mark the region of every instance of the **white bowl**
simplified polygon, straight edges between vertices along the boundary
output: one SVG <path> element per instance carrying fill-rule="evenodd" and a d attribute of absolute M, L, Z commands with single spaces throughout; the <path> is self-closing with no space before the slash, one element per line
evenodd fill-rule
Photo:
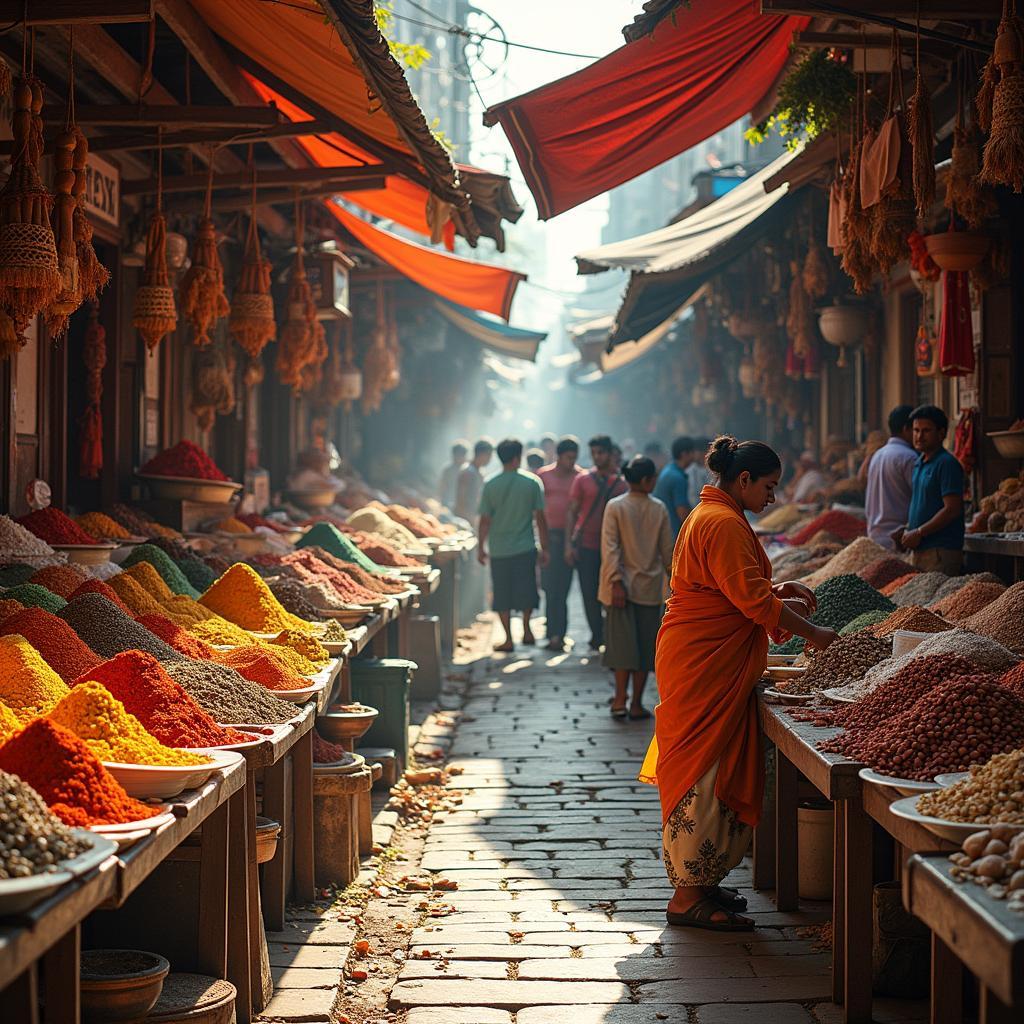
<path fill-rule="evenodd" d="M 969 776 L 970 772 L 955 772 L 953 773 L 944 773 L 935 776 L 935 782 L 942 788 L 948 788 L 956 784 Z"/>
<path fill-rule="evenodd" d="M 50 546 L 57 552 L 64 553 L 70 563 L 89 566 L 104 564 L 110 561 L 111 554 L 119 547 L 119 543 L 112 543 L 84 544 L 54 544 Z"/>
<path fill-rule="evenodd" d="M 859 770 L 859 777 L 866 782 L 877 786 L 895 789 L 904 797 L 932 791 L 942 788 L 937 783 L 890 776 L 876 772 L 866 767 Z"/>
<path fill-rule="evenodd" d="M 890 811 L 898 817 L 915 822 L 934 834 L 953 843 L 960 843 L 969 835 L 991 826 L 974 822 L 966 823 L 931 817 L 918 811 L 916 807 L 919 795 L 905 797 L 890 804 Z M 1010 825 L 1016 831 L 1024 831 L 1024 825 Z"/>
<path fill-rule="evenodd" d="M 935 635 L 931 633 L 903 630 L 895 630 L 892 636 L 892 657 L 899 657 L 915 649 L 925 640 Z"/>
<path fill-rule="evenodd" d="M 131 796 L 137 799 L 170 799 L 189 789 L 194 789 L 205 784 L 214 772 L 230 766 L 242 757 L 231 751 L 211 750 L 203 754 L 211 759 L 207 764 L 180 766 L 159 766 L 103 762 L 105 767 Z"/>

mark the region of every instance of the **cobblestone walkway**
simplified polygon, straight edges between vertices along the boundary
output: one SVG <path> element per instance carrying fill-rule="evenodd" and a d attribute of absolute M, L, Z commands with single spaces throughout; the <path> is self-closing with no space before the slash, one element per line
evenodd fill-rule
<path fill-rule="evenodd" d="M 463 769 L 449 784 L 465 794 L 458 809 L 435 817 L 427 835 L 420 868 L 458 882 L 458 892 L 444 894 L 454 913 L 414 929 L 408 956 L 390 993 L 390 1009 L 407 1012 L 407 1024 L 646 1024 L 667 1020 L 719 1024 L 756 1021 L 760 1024 L 833 1024 L 841 1018 L 830 998 L 830 957 L 798 934 L 799 927 L 822 920 L 825 914 L 779 914 L 768 897 L 746 890 L 758 928 L 752 935 L 727 935 L 665 927 L 664 908 L 669 894 L 660 859 L 657 791 L 634 780 L 651 733 L 651 723 L 617 723 L 608 716 L 609 674 L 590 658 L 521 648 L 475 669 L 450 752 L 451 766 Z M 751 868 L 746 861 L 731 877 L 733 884 L 748 888 Z M 898 1012 L 878 1020 L 909 1020 Z"/>

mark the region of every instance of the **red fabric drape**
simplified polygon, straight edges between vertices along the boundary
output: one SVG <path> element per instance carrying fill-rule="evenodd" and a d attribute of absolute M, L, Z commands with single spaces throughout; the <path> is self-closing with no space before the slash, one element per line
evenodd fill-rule
<path fill-rule="evenodd" d="M 968 272 L 946 270 L 943 274 L 943 301 L 939 337 L 939 365 L 942 374 L 948 376 L 960 376 L 972 373 L 975 368 L 975 360 Z"/>
<path fill-rule="evenodd" d="M 473 261 L 422 246 L 376 227 L 329 201 L 326 205 L 328 210 L 357 240 L 394 269 L 437 295 L 470 309 L 488 312 L 507 320 L 516 288 L 527 276 L 500 266 Z"/>
<path fill-rule="evenodd" d="M 769 93 L 788 57 L 793 32 L 806 27 L 810 18 L 760 14 L 759 0 L 703 0 L 689 8 L 682 5 L 647 37 L 626 45 L 579 72 L 492 107 L 484 115 L 488 125 L 500 122 L 511 142 L 542 219 L 548 219 L 634 177 L 697 144 L 744 116 Z"/>

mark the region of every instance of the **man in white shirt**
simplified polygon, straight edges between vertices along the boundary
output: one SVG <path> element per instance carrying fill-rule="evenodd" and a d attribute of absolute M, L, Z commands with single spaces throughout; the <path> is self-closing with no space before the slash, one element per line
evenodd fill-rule
<path fill-rule="evenodd" d="M 449 509 L 454 509 L 456 503 L 458 484 L 458 477 L 467 461 L 468 449 L 468 442 L 460 440 L 454 443 L 451 449 L 452 461 L 442 469 L 439 485 L 439 498 L 442 504 Z"/>
<path fill-rule="evenodd" d="M 910 405 L 899 405 L 891 411 L 888 418 L 890 437 L 886 444 L 871 456 L 867 471 L 866 502 L 867 533 L 869 538 L 888 550 L 895 551 L 896 547 L 892 535 L 895 531 L 906 524 L 911 499 L 913 469 L 918 457 L 912 446 L 912 423 L 910 415 L 913 410 Z"/>

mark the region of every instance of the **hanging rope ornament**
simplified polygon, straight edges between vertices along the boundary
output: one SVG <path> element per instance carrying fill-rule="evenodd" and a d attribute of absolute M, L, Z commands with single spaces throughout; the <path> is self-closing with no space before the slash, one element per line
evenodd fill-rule
<path fill-rule="evenodd" d="M 193 356 L 193 385 L 189 409 L 196 415 L 199 428 L 205 433 L 213 427 L 217 415 L 227 415 L 234 411 L 235 405 L 234 377 L 237 364 L 233 352 L 225 346 L 218 344 L 206 348 Z"/>
<path fill-rule="evenodd" d="M 1017 192 L 1024 191 L 1024 23 L 1016 14 L 1016 0 L 1005 0 L 993 53 L 986 66 L 978 101 L 979 123 L 990 133 L 984 149 L 980 181 L 990 185 L 1005 184 Z"/>
<path fill-rule="evenodd" d="M 25 342 L 25 331 L 32 319 L 54 301 L 62 286 L 54 237 L 49 218 L 53 198 L 40 181 L 37 163 L 42 154 L 41 119 L 43 92 L 40 82 L 26 73 L 24 69 L 14 91 L 12 124 L 13 146 L 9 177 L 0 192 L 0 304 L 13 325 L 13 331 L 0 329 L 0 355 L 9 355 Z"/>
<path fill-rule="evenodd" d="M 296 252 L 289 274 L 286 310 L 287 318 L 281 329 L 276 362 L 276 369 L 281 382 L 292 387 L 296 394 L 300 393 L 304 382 L 302 371 L 311 362 L 317 348 L 317 339 L 313 328 L 316 323 L 316 310 L 304 265 L 304 217 L 301 203 L 296 199 L 295 212 Z"/>
<path fill-rule="evenodd" d="M 874 270 L 869 253 L 871 220 L 870 215 L 861 205 L 860 184 L 860 166 L 866 142 L 866 109 L 865 76 L 861 73 L 853 125 L 860 125 L 860 137 L 855 139 L 855 129 L 851 126 L 851 145 L 850 154 L 842 184 L 842 205 L 844 213 L 841 229 L 842 253 L 841 267 L 851 279 L 857 294 L 863 294 L 870 289 Z"/>
<path fill-rule="evenodd" d="M 828 291 L 830 281 L 829 264 L 815 230 L 815 220 L 813 207 L 810 216 L 809 233 L 810 237 L 808 251 L 802 267 L 801 278 L 804 292 L 812 300 L 822 299 Z"/>
<path fill-rule="evenodd" d="M 391 365 L 392 357 L 388 350 L 383 284 L 378 281 L 376 287 L 376 322 L 372 342 L 364 357 L 362 407 L 364 414 L 378 411 L 381 406 Z"/>
<path fill-rule="evenodd" d="M 271 289 L 272 264 L 262 254 L 256 219 L 256 190 L 255 171 L 253 171 L 252 196 L 252 205 L 245 251 L 240 277 L 232 299 L 229 322 L 229 333 L 252 360 L 257 360 L 264 347 L 276 337 L 276 324 Z"/>
<path fill-rule="evenodd" d="M 86 392 L 87 404 L 80 422 L 81 437 L 79 459 L 79 474 L 86 479 L 97 479 L 103 468 L 103 427 L 101 411 L 102 389 L 102 376 L 106 361 L 105 329 L 99 321 L 98 305 L 94 300 L 90 305 L 89 320 L 84 339 L 83 358 L 86 369 Z"/>
<path fill-rule="evenodd" d="M 216 322 L 229 314 L 230 307 L 224 291 L 223 269 L 217 248 L 216 233 L 212 215 L 213 152 L 209 159 L 207 186 L 203 213 L 192 248 L 192 264 L 180 283 L 179 299 L 183 316 L 187 319 L 193 331 L 192 343 L 198 347 L 208 346 L 212 342 L 209 332 Z"/>
<path fill-rule="evenodd" d="M 136 291 L 133 307 L 132 323 L 144 340 L 151 353 L 164 337 L 175 330 L 177 325 L 177 314 L 174 291 L 170 285 L 166 259 L 166 220 L 162 211 L 162 129 L 158 133 L 157 174 L 157 193 L 156 208 L 151 218 L 146 239 L 146 252 L 143 283 Z"/>
<path fill-rule="evenodd" d="M 917 215 L 923 219 L 927 216 L 936 196 L 936 184 L 934 150 L 935 143 L 932 119 L 931 98 L 924 81 L 921 68 L 920 43 L 920 2 L 917 6 L 917 29 L 915 49 L 916 72 L 915 91 L 909 102 L 908 116 L 910 137 L 912 149 L 912 182 Z"/>
<path fill-rule="evenodd" d="M 965 98 L 962 87 L 959 91 L 956 121 L 954 129 L 951 162 L 948 176 L 944 205 L 950 212 L 960 216 L 972 228 L 976 228 L 998 212 L 995 196 L 991 188 L 982 184 L 979 179 L 980 163 L 978 141 L 974 124 L 965 124 Z"/>
<path fill-rule="evenodd" d="M 80 129 L 76 129 L 76 143 L 73 162 L 75 173 L 75 183 L 72 194 L 76 198 L 73 214 L 73 230 L 79 266 L 79 278 L 83 301 L 94 301 L 110 281 L 110 272 L 98 259 L 93 243 L 93 228 L 85 210 L 86 168 L 89 150 L 87 139 Z"/>

